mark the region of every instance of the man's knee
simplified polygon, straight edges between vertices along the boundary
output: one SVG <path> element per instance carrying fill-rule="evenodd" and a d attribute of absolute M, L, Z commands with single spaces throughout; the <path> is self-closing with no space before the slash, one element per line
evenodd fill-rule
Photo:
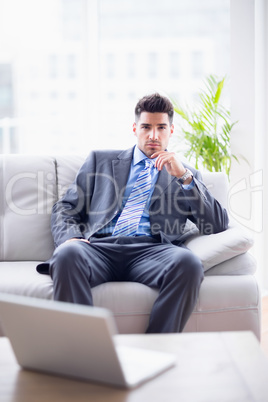
<path fill-rule="evenodd" d="M 196 281 L 200 282 L 203 280 L 204 276 L 204 272 L 203 265 L 200 259 L 188 249 L 183 249 L 183 252 L 181 249 L 178 253 L 177 259 L 177 263 L 180 267 L 180 272 L 183 272 L 184 277 L 187 278 L 192 281 Z"/>
<path fill-rule="evenodd" d="M 197 283 L 195 284 L 200 285 L 204 278 L 204 272 L 203 265 L 200 259 L 194 254 L 190 251 L 189 252 L 184 262 L 184 274 L 192 284 Z"/>
<path fill-rule="evenodd" d="M 80 248 L 78 242 L 74 241 L 69 241 L 71 242 L 66 242 L 57 247 L 55 251 L 54 250 L 53 259 L 54 259 L 58 261 L 65 260 L 70 258 L 72 259 L 76 257 L 76 255 L 80 253 Z"/>
<path fill-rule="evenodd" d="M 81 247 L 78 241 L 67 242 L 62 244 L 55 250 L 50 263 L 50 274 L 52 278 L 56 270 L 58 276 L 64 271 L 65 276 L 69 270 L 75 270 L 75 262 L 81 258 Z"/>

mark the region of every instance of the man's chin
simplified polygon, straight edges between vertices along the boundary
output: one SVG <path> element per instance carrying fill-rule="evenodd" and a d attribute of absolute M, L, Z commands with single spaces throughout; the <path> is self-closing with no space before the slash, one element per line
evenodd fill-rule
<path fill-rule="evenodd" d="M 140 148 L 141 151 L 149 158 L 155 153 L 162 150 L 161 146 L 157 145 L 153 146 L 155 145 L 147 145 L 142 149 Z"/>
<path fill-rule="evenodd" d="M 151 156 L 152 155 L 156 152 L 161 151 L 161 146 L 157 145 L 159 146 L 155 145 L 155 146 L 153 145 L 151 146 L 147 146 L 146 148 L 146 152 L 145 152 L 147 156 Z"/>
<path fill-rule="evenodd" d="M 149 158 L 156 152 L 157 152 L 157 149 L 151 148 L 149 150 L 147 149 L 143 151 L 145 155 Z"/>

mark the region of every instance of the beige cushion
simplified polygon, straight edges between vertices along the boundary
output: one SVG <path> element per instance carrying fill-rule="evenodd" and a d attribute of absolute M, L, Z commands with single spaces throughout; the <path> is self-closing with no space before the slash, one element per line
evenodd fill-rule
<path fill-rule="evenodd" d="M 205 271 L 205 275 L 208 276 L 232 275 L 254 275 L 256 271 L 256 267 L 257 267 L 255 258 L 249 253 L 251 252 L 246 252 L 221 263 Z"/>
<path fill-rule="evenodd" d="M 50 215 L 52 206 L 56 200 L 64 194 L 70 184 L 75 178 L 77 172 L 86 157 L 66 155 L 54 157 L 29 155 L 2 155 L 0 159 L 3 186 L 6 190 L 2 195 L 1 212 L 1 233 L 1 252 L 0 259 L 8 261 L 45 260 L 51 257 L 54 247 L 50 226 Z M 207 236 L 195 236 L 187 241 L 186 245 L 202 260 L 205 271 L 216 265 L 246 252 L 252 246 L 252 240 L 246 232 L 236 227 L 230 227 L 227 231 L 219 234 Z M 228 184 L 226 176 L 222 173 L 203 173 L 204 181 L 214 196 L 225 206 L 226 199 Z"/>
<path fill-rule="evenodd" d="M 1 227 L 1 235 L 0 260 L 12 261 L 21 260 L 47 260 L 51 255 L 54 249 L 50 226 L 50 215 L 52 206 L 56 200 L 56 180 L 55 159 L 51 157 L 19 155 L 2 155 L 0 158 L 0 170 L 2 173 L 2 184 L 4 191 L 0 196 L 3 200 L 0 204 L 0 210 L 2 218 Z"/>
<path fill-rule="evenodd" d="M 259 338 L 259 324 L 260 304 L 258 287 L 255 277 L 251 275 L 227 276 L 207 276 L 202 283 L 198 301 L 184 331 L 225 330 L 246 330 L 251 329 Z M 137 333 L 144 332 L 147 327 L 152 306 L 159 292 L 142 284 L 133 282 L 110 282 L 97 286 L 92 289 L 94 305 L 110 309 L 113 313 L 120 333 Z M 35 269 L 36 262 L 23 262 L 0 262 L 0 292 L 11 293 L 32 297 L 51 299 L 53 291 L 53 284 L 50 276 L 38 274 Z M 0 336 L 2 331 L 0 318 Z"/>
<path fill-rule="evenodd" d="M 248 251 L 253 244 L 253 240 L 249 233 L 237 226 L 230 226 L 226 231 L 215 234 L 204 236 L 197 235 L 187 240 L 185 244 L 188 248 L 200 258 L 206 271 L 214 266 L 246 252 Z"/>
<path fill-rule="evenodd" d="M 216 199 L 220 202 L 223 207 L 227 209 L 228 205 L 228 194 L 229 184 L 228 179 L 226 174 L 222 172 L 202 172 L 202 177 L 204 182 L 208 189 L 215 198 Z"/>

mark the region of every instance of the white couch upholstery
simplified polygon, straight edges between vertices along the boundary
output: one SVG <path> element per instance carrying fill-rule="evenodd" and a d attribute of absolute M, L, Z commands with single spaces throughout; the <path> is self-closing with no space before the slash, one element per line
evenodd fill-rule
<path fill-rule="evenodd" d="M 19 294 L 34 297 L 52 299 L 53 284 L 50 276 L 38 274 L 35 268 L 38 263 L 49 258 L 53 251 L 53 241 L 50 230 L 50 213 L 52 205 L 65 192 L 83 161 L 84 157 L 74 156 L 1 155 L 0 160 L 0 181 L 1 185 L 0 200 L 1 221 L 0 226 L 0 292 Z M 254 274 L 256 268 L 255 261 L 248 251 L 253 243 L 248 233 L 237 226 L 230 225 L 227 231 L 215 235 L 201 236 L 194 234 L 185 244 L 200 257 L 204 264 L 205 278 L 201 286 L 200 295 L 196 306 L 186 326 L 184 331 L 205 331 L 252 330 L 260 339 L 260 294 Z M 145 331 L 152 306 L 158 291 L 137 283 L 119 282 L 111 282 L 93 288 L 94 305 L 109 308 L 114 314 L 120 333 L 140 333 Z M 228 183 L 225 175 L 220 173 L 205 173 L 202 178 L 214 196 L 226 207 L 227 203 Z M 1 332 L 1 316 L 0 318 L 0 334 Z"/>

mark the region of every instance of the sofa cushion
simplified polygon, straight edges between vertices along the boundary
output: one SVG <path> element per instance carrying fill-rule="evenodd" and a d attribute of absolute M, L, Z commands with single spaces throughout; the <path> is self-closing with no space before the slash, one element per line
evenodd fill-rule
<path fill-rule="evenodd" d="M 21 260 L 47 260 L 51 255 L 54 249 L 50 226 L 50 215 L 52 206 L 56 200 L 56 180 L 55 161 L 53 157 L 31 155 L 27 156 L 23 155 L 2 155 L 0 158 L 0 170 L 2 174 L 1 180 L 4 191 L 0 194 L 1 222 L 1 226 L 0 230 L 1 234 L 0 260 L 10 261 Z"/>
<path fill-rule="evenodd" d="M 231 275 L 254 275 L 256 271 L 257 264 L 255 258 L 248 252 L 246 252 L 221 263 L 205 271 L 205 275 L 208 276 Z"/>
<path fill-rule="evenodd" d="M 64 194 L 70 184 L 74 179 L 78 170 L 85 158 L 84 156 L 64 155 L 55 157 L 30 155 L 1 155 L 0 164 L 4 191 L 0 196 L 1 222 L 0 239 L 1 243 L 0 254 L 0 260 L 10 261 L 45 260 L 51 257 L 54 247 L 50 227 L 50 215 L 52 206 L 56 200 Z M 194 236 L 185 243 L 193 252 L 199 256 L 203 263 L 205 271 L 216 265 L 245 252 L 253 244 L 249 235 L 236 227 L 230 227 L 227 231 L 219 234 L 207 236 Z M 214 196 L 225 206 L 226 198 L 228 183 L 226 176 L 222 173 L 203 173 L 204 181 Z"/>
<path fill-rule="evenodd" d="M 198 301 L 192 314 L 185 327 L 185 331 L 218 330 L 238 330 L 252 328 L 255 334 L 259 337 L 259 294 L 257 282 L 253 275 L 227 276 L 206 276 L 201 285 Z M 144 332 L 148 324 L 150 314 L 153 304 L 157 297 L 158 291 L 141 284 L 133 282 L 110 282 L 94 287 L 92 290 L 94 305 L 110 309 L 113 313 L 120 333 L 140 333 Z M 39 275 L 35 270 L 35 266 L 38 262 L 0 262 L 0 292 L 10 293 L 32 297 L 52 299 L 53 284 L 49 275 Z M 0 318 L 0 336 L 2 334 Z"/>
<path fill-rule="evenodd" d="M 207 276 L 202 283 L 197 304 L 184 329 L 184 332 L 207 331 L 239 331 L 249 329 L 260 339 L 260 316 L 261 312 L 260 305 L 260 294 L 256 278 L 252 275 L 229 276 Z"/>
<path fill-rule="evenodd" d="M 250 234 L 246 231 L 238 226 L 229 226 L 227 230 L 219 233 L 205 236 L 196 235 L 192 237 L 185 242 L 186 246 L 201 259 L 205 271 L 221 263 L 246 252 L 253 244 L 253 240 Z"/>
<path fill-rule="evenodd" d="M 79 169 L 82 165 L 85 159 L 86 158 L 79 155 L 61 155 L 56 157 L 57 182 L 57 198 L 60 199 L 65 193 L 70 185 L 75 179 L 77 173 Z"/>
<path fill-rule="evenodd" d="M 0 292 L 15 294 L 25 296 L 49 299 L 52 299 L 53 291 L 53 283 L 51 277 L 48 275 L 41 275 L 37 272 L 35 268 L 39 261 L 7 261 L 5 262 L 0 262 Z"/>

